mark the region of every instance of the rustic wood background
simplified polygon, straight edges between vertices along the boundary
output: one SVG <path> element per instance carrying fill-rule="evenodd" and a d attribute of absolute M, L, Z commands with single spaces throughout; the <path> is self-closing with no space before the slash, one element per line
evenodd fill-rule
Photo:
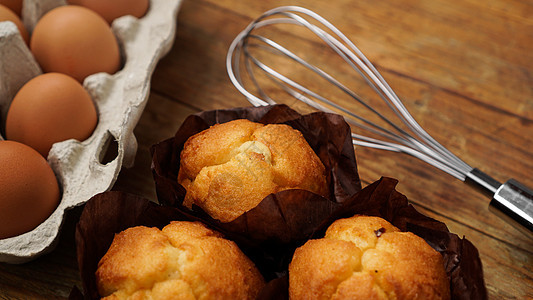
<path fill-rule="evenodd" d="M 233 38 L 253 19 L 265 11 L 280 5 L 300 5 L 316 11 L 333 23 L 355 42 L 379 70 L 422 126 L 439 141 L 472 166 L 479 168 L 502 182 L 514 177 L 533 188 L 533 27 L 533 2 L 528 0 L 472 0 L 456 1 L 434 0 L 374 1 L 370 0 L 292 1 L 184 0 L 177 21 L 177 36 L 172 50 L 159 64 L 153 76 L 149 102 L 135 130 L 139 145 L 135 166 L 122 171 L 113 189 L 130 191 L 156 200 L 150 168 L 149 146 L 173 135 L 187 115 L 201 111 L 250 105 L 229 82 L 225 66 L 226 53 Z M 361 179 L 365 186 L 383 176 L 398 178 L 398 188 L 422 212 L 446 223 L 451 231 L 472 241 L 479 249 L 490 299 L 533 299 L 533 241 L 488 211 L 488 200 L 458 180 L 413 158 L 400 154 L 357 147 L 356 152 Z M 74 243 L 74 228 L 82 207 L 69 212 L 56 250 L 32 262 L 20 265 L 0 264 L 0 299 L 28 298 L 59 299 L 67 298 L 73 286 L 80 286 Z M 322 46 L 311 41 L 304 47 L 307 37 L 281 31 L 280 40 L 304 40 L 301 50 L 311 56 L 322 51 Z M 340 78 L 349 79 L 346 67 L 329 60 L 329 56 L 315 55 L 315 59 L 330 64 Z M 319 89 L 326 92 L 332 88 L 320 84 Z M 299 108 L 298 103 L 288 103 Z"/>

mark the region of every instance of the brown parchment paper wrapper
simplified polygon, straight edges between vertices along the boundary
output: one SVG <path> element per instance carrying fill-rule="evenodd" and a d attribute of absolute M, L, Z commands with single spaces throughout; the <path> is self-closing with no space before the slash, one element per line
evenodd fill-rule
<path fill-rule="evenodd" d="M 415 210 L 408 202 L 405 196 L 395 190 L 396 180 L 389 178 L 384 178 L 368 186 L 356 195 L 352 197 L 318 228 L 311 238 L 321 238 L 327 228 L 335 219 L 360 214 L 378 216 L 384 218 L 402 230 L 412 232 L 423 238 L 435 249 L 440 252 L 444 259 L 446 271 L 449 276 L 452 299 L 487 299 L 481 263 L 477 249 L 467 240 L 449 232 L 445 224 L 423 215 Z M 95 196 L 88 201 L 77 225 L 76 232 L 77 254 L 80 273 L 86 299 L 98 299 L 95 276 L 97 265 L 109 247 L 115 234 L 127 228 L 141 225 L 162 228 L 173 220 L 186 220 L 190 218 L 175 207 L 162 206 L 137 196 L 120 192 L 107 192 Z M 271 279 L 260 295 L 258 299 L 288 299 L 288 281 L 286 272 L 280 272 L 278 278 Z M 83 299 L 82 294 L 74 287 L 69 299 Z M 263 260 L 253 260 L 260 270 L 269 269 L 262 264 L 270 262 Z"/>
<path fill-rule="evenodd" d="M 159 203 L 178 208 L 192 219 L 201 221 L 208 224 L 239 244 L 250 257 L 270 263 L 260 263 L 270 270 L 262 270 L 268 280 L 274 272 L 285 269 L 290 258 L 288 250 L 302 243 L 345 201 L 361 189 L 352 141 L 350 128 L 340 115 L 319 112 L 306 115 L 301 115 L 284 104 L 264 107 L 249 107 L 209 111 L 190 116 L 184 122 L 174 137 L 152 146 L 152 172 L 154 177 Z M 308 191 L 296 189 L 283 191 L 268 196 L 255 207 L 230 223 L 223 223 L 212 218 L 200 208 L 195 206 L 191 210 L 182 205 L 186 191 L 177 181 L 180 162 L 180 154 L 187 139 L 193 135 L 204 130 L 217 123 L 223 123 L 237 119 L 246 119 L 264 124 L 283 123 L 299 130 L 325 166 L 330 195 L 326 198 Z"/>
<path fill-rule="evenodd" d="M 443 256 L 447 275 L 450 281 L 451 299 L 487 299 L 487 293 L 484 281 L 482 266 L 478 251 L 474 245 L 466 239 L 449 232 L 445 224 L 420 213 L 410 204 L 404 195 L 395 190 L 398 181 L 391 178 L 383 178 L 366 187 L 350 199 L 344 202 L 342 206 L 333 214 L 311 238 L 321 238 L 330 224 L 338 218 L 350 217 L 356 214 L 377 216 L 385 219 L 403 231 L 410 231 L 422 238 Z M 259 299 L 288 299 L 288 276 L 284 275 L 269 282 L 260 295 Z"/>
<path fill-rule="evenodd" d="M 98 299 L 95 277 L 97 264 L 110 245 L 115 234 L 127 228 L 140 225 L 162 228 L 173 220 L 199 220 L 236 242 L 253 261 L 269 282 L 260 295 L 259 299 L 288 299 L 287 269 L 294 250 L 310 238 L 321 238 L 327 228 L 334 220 L 359 214 L 380 216 L 404 231 L 410 231 L 422 237 L 443 256 L 446 270 L 450 280 L 452 299 L 487 299 L 481 263 L 477 249 L 467 240 L 449 232 L 445 224 L 423 215 L 415 210 L 408 202 L 405 196 L 395 190 L 396 180 L 389 178 L 383 178 L 361 190 L 349 129 L 341 130 L 346 124 L 337 116 L 320 113 L 302 116 L 284 105 L 257 108 L 243 108 L 220 111 L 212 111 L 190 116 L 179 129 L 174 138 L 161 142 L 152 148 L 153 159 L 152 168 L 159 199 L 162 206 L 139 197 L 119 192 L 109 192 L 97 195 L 87 202 L 77 227 L 76 234 L 78 261 L 86 299 Z M 185 191 L 176 181 L 179 165 L 179 154 L 188 137 L 216 123 L 225 122 L 239 118 L 245 118 L 262 123 L 286 123 L 300 130 L 323 162 L 328 172 L 328 183 L 331 189 L 331 200 L 300 190 L 286 191 L 269 196 L 262 201 L 257 209 L 252 210 L 234 223 L 221 224 L 196 207 L 190 210 L 181 206 Z M 81 293 L 74 288 L 70 299 L 79 299 Z"/>
<path fill-rule="evenodd" d="M 84 299 L 100 299 L 97 289 L 95 275 L 98 263 L 111 245 L 114 235 L 130 227 L 139 226 L 155 227 L 162 228 L 174 220 L 185 220 L 189 219 L 177 209 L 170 207 L 164 207 L 138 196 L 122 192 L 113 191 L 95 195 L 87 202 L 78 222 L 75 235 L 78 264 L 84 292 Z M 70 299 L 82 299 L 81 294 L 76 288 L 71 292 Z"/>

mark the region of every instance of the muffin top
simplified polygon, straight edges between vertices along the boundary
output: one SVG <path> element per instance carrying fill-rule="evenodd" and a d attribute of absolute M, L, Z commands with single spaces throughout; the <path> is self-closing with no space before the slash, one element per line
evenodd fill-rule
<path fill-rule="evenodd" d="M 337 220 L 328 229 L 324 238 L 309 241 L 296 250 L 289 268 L 289 291 L 291 299 L 450 299 L 449 282 L 444 267 L 442 256 L 432 248 L 421 238 L 409 232 L 402 232 L 385 220 L 377 217 L 355 216 L 350 218 Z"/>
<path fill-rule="evenodd" d="M 189 138 L 182 149 L 178 181 L 187 191 L 183 205 L 190 208 L 193 204 L 198 205 L 212 217 L 223 222 L 231 222 L 244 213 L 255 207 L 269 194 L 290 189 L 303 189 L 324 196 L 328 195 L 325 172 L 325 167 L 299 131 L 285 124 L 262 124 L 240 119 L 221 124 L 217 124 Z"/>
<path fill-rule="evenodd" d="M 109 299 L 212 299 L 254 299 L 264 285 L 264 280 L 254 265 L 240 250 L 234 242 L 224 239 L 220 233 L 209 229 L 199 222 L 176 221 L 171 223 L 162 229 L 139 226 L 130 228 L 116 235 L 109 249 L 99 263 L 96 273 L 97 284 L 100 295 Z"/>

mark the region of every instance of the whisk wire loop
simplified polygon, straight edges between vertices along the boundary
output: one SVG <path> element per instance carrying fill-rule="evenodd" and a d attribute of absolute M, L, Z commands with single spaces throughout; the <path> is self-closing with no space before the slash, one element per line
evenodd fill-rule
<path fill-rule="evenodd" d="M 330 112 L 331 110 L 310 99 L 300 92 L 307 94 L 343 112 L 348 115 L 348 122 L 361 128 L 384 137 L 420 150 L 428 147 L 419 142 L 405 131 L 393 123 L 372 107 L 365 102 L 358 96 L 335 79 L 330 75 L 319 68 L 310 64 L 285 48 L 269 39 L 260 36 L 250 35 L 250 38 L 255 38 L 266 43 L 276 50 L 325 78 L 346 93 L 356 100 L 401 133 L 397 134 L 382 127 L 362 117 L 355 114 L 341 106 L 323 97 L 282 75 L 264 64 L 252 56 L 249 56 L 249 60 L 253 61 L 255 65 L 259 67 L 270 78 L 284 90 L 291 95 L 301 101 L 317 109 Z M 269 103 L 272 102 L 271 98 L 264 92 L 254 79 L 254 82 L 257 89 L 263 97 L 267 97 Z M 363 124 L 355 122 L 351 118 L 357 119 L 363 122 Z M 430 149 L 425 150 L 430 152 Z M 291 89 L 291 87 L 298 90 Z"/>
<path fill-rule="evenodd" d="M 415 120 L 389 85 L 373 65 L 355 45 L 337 28 L 321 16 L 305 8 L 294 6 L 277 7 L 266 12 L 254 21 L 236 37 L 230 46 L 226 60 L 226 65 L 230 79 L 237 89 L 255 106 L 262 106 L 277 103 L 263 89 L 254 75 L 254 66 L 288 94 L 316 109 L 328 112 L 341 111 L 349 123 L 393 142 L 385 141 L 354 133 L 352 135 L 354 145 L 405 153 L 420 159 L 463 181 L 473 169 L 430 136 Z M 302 26 L 308 29 L 324 42 L 354 70 L 358 73 L 386 104 L 399 119 L 412 133 L 406 131 L 374 108 L 353 91 L 321 68 L 308 62 L 273 40 L 252 32 L 263 27 L 272 26 L 278 24 L 286 24 Z M 284 56 L 320 76 L 371 112 L 391 127 L 394 131 L 385 128 L 361 116 L 274 70 L 251 53 L 250 49 L 258 47 L 265 49 L 270 48 L 269 53 Z M 245 63 L 245 69 L 261 98 L 256 96 L 245 88 L 241 74 L 241 58 Z M 308 17 L 325 27 L 327 31 L 309 21 L 304 17 Z"/>

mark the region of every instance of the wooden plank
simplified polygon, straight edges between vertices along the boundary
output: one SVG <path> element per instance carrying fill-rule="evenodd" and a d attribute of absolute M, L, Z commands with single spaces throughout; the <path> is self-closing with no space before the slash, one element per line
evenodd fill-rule
<path fill-rule="evenodd" d="M 134 164 L 131 168 L 123 168 L 112 190 L 118 190 L 136 194 L 142 196 L 151 201 L 157 202 L 155 187 L 150 167 L 152 158 L 150 152 L 150 146 L 174 136 L 179 127 L 186 117 L 198 111 L 182 104 L 155 93 L 151 93 L 150 98 L 137 126 L 134 131 L 135 136 L 139 145 L 137 151 Z"/>
<path fill-rule="evenodd" d="M 30 263 L 16 265 L 0 263 L 0 298 L 5 299 L 67 299 L 71 290 L 75 286 L 81 287 L 77 263 L 74 235 L 75 226 L 81 213 L 82 206 L 66 212 L 66 218 L 59 239 L 57 247 L 52 252 L 41 257 Z"/>
<path fill-rule="evenodd" d="M 234 37 L 261 13 L 276 6 L 292 4 L 304 6 L 320 13 L 352 38 L 379 70 L 422 126 L 439 141 L 468 163 L 485 171 L 501 182 L 512 176 L 533 188 L 533 99 L 533 3 L 519 0 L 466 0 L 449 5 L 447 1 L 363 1 L 275 0 L 264 1 L 204 0 L 191 1 L 185 0 L 179 13 L 176 41 L 172 50 L 158 65 L 152 79 L 152 92 L 145 110 L 134 132 L 139 145 L 134 167 L 122 171 L 113 189 L 129 191 L 155 201 L 156 197 L 150 167 L 149 146 L 172 136 L 187 116 L 198 111 L 251 105 L 229 82 L 225 64 L 227 50 Z M 422 212 L 446 223 L 451 231 L 472 241 L 480 252 L 490 299 L 533 299 L 532 241 L 487 210 L 488 200 L 458 180 L 407 155 L 356 147 L 360 175 L 365 185 L 385 176 L 398 178 L 398 189 Z M 0 298 L 22 298 L 65 299 L 74 285 L 80 286 L 74 243 L 74 227 L 81 208 L 69 212 L 57 249 L 31 263 L 20 265 L 0 264 Z M 280 29 L 272 32 L 280 41 L 291 45 L 306 58 L 326 66 L 341 80 L 348 83 L 365 98 L 374 98 L 370 89 L 353 75 L 349 68 L 327 53 L 327 47 L 312 40 L 310 36 L 295 30 Z M 288 65 L 281 65 L 281 69 L 310 82 L 312 87 L 367 117 L 353 102 L 333 92 L 331 87 Z M 283 99 L 293 107 L 303 111 L 309 110 L 295 100 Z M 381 110 L 385 105 L 378 103 L 374 104 Z M 283 93 L 272 91 L 278 97 Z"/>

